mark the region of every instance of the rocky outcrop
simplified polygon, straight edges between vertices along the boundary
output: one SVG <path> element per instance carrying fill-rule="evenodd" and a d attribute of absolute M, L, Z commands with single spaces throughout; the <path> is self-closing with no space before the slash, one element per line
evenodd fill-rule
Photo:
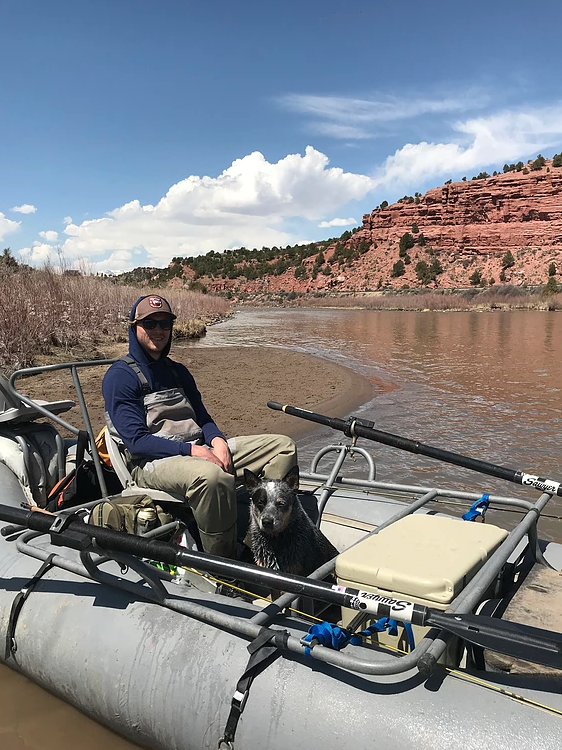
<path fill-rule="evenodd" d="M 416 238 L 423 233 L 425 244 L 422 249 L 417 246 L 408 252 L 413 267 L 420 258 L 430 262 L 429 249 L 437 256 L 444 270 L 436 282 L 441 286 L 469 286 L 468 277 L 477 269 L 482 272 L 483 278 L 497 281 L 503 269 L 507 282 L 538 284 L 546 282 L 551 261 L 562 273 L 562 168 L 552 167 L 552 162 L 548 161 L 540 171 L 512 172 L 482 179 L 451 183 L 431 190 L 411 202 L 400 202 L 364 215 L 362 228 L 353 238 L 354 242 L 366 240 L 382 263 L 386 254 L 392 255 L 391 269 L 398 256 L 393 251 L 403 233 L 410 232 Z M 406 274 L 391 281 L 394 286 L 401 286 L 406 282 L 418 286 L 416 272 L 406 265 Z M 515 265 L 510 268 L 502 268 L 502 260 L 508 250 L 514 255 Z M 412 227 L 420 232 L 412 233 Z M 380 266 L 379 271 L 388 270 Z"/>

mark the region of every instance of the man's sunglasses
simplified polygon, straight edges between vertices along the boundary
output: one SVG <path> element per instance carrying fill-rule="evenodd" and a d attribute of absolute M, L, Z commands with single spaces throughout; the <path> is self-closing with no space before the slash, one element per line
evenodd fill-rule
<path fill-rule="evenodd" d="M 172 327 L 173 321 L 170 319 L 157 320 L 155 319 L 146 318 L 141 320 L 136 323 L 146 330 L 154 330 L 158 326 L 165 331 L 170 331 Z"/>

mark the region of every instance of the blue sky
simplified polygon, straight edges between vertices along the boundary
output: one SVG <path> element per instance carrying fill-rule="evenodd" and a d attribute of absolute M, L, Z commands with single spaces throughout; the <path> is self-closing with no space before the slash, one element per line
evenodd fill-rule
<path fill-rule="evenodd" d="M 287 0 L 283 3 L 161 0 L 0 0 L 0 67 L 0 247 L 10 246 L 17 256 L 36 265 L 63 257 L 66 263 L 98 271 L 122 271 L 141 265 L 165 266 L 174 255 L 190 255 L 237 246 L 285 245 L 338 235 L 379 204 L 456 179 L 542 153 L 548 156 L 562 150 L 561 31 L 562 7 L 559 2 L 538 0 L 532 4 L 499 1 L 351 2 Z"/>

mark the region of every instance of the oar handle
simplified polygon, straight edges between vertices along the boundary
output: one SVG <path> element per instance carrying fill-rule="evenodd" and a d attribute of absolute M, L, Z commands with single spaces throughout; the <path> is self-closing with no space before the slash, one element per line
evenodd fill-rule
<path fill-rule="evenodd" d="M 361 437 L 408 452 L 421 455 L 465 468 L 517 484 L 532 487 L 548 494 L 562 496 L 562 486 L 560 482 L 477 459 L 466 456 L 429 445 L 401 436 L 379 430 L 374 428 L 374 423 L 354 417 L 350 417 L 346 420 L 330 417 L 289 405 L 282 405 L 277 402 L 269 401 L 267 405 L 274 410 L 280 410 L 287 414 L 328 426 L 352 437 Z"/>

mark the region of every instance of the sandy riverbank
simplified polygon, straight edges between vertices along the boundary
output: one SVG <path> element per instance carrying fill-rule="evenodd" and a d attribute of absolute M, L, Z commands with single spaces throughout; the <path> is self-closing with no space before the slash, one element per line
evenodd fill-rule
<path fill-rule="evenodd" d="M 194 375 L 207 409 L 227 436 L 253 434 L 262 432 L 288 434 L 296 438 L 316 428 L 313 424 L 269 409 L 266 405 L 269 399 L 335 416 L 342 417 L 371 398 L 376 390 L 385 388 L 382 382 L 373 382 L 342 366 L 311 355 L 270 347 L 243 347 L 205 348 L 173 349 L 174 358 L 186 365 Z M 17 382 L 19 389 L 33 398 L 74 398 L 72 381 L 68 371 L 60 371 Z M 80 368 L 79 374 L 95 432 L 103 427 L 103 409 L 101 397 L 101 381 L 106 368 Z M 63 417 L 73 424 L 78 424 L 78 411 L 76 407 Z M 124 346 L 112 351 L 109 356 L 121 356 L 126 350 Z"/>

